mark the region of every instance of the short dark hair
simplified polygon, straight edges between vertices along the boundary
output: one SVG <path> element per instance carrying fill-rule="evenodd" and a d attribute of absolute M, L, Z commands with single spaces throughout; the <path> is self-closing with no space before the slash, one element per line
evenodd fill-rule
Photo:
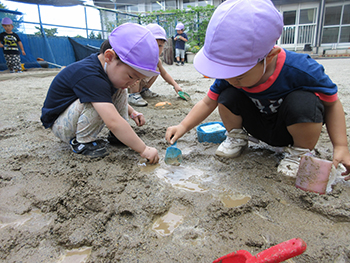
<path fill-rule="evenodd" d="M 101 44 L 100 49 L 100 54 L 104 54 L 104 52 L 108 49 L 112 49 L 112 46 L 110 44 L 108 39 L 106 40 Z"/>

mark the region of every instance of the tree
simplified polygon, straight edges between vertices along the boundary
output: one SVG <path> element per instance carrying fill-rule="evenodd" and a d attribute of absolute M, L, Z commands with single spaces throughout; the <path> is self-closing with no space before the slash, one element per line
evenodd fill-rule
<path fill-rule="evenodd" d="M 23 20 L 23 17 L 21 17 L 18 19 L 17 20 L 17 15 L 15 14 L 9 13 L 5 13 L 5 16 L 9 18 L 13 21 L 14 21 L 13 25 L 14 27 L 13 31 L 16 32 L 17 32 L 20 24 Z M 0 2 L 0 8 L 3 9 L 8 9 L 7 6 Z M 18 9 L 17 9 L 14 11 L 18 11 Z"/>
<path fill-rule="evenodd" d="M 57 28 L 53 28 L 49 29 L 43 28 L 46 36 L 51 36 L 51 37 L 56 35 L 57 33 Z M 38 31 L 39 32 L 35 32 L 34 35 L 40 36 L 42 35 L 42 31 L 41 31 L 40 27 L 35 26 L 35 27 Z"/>

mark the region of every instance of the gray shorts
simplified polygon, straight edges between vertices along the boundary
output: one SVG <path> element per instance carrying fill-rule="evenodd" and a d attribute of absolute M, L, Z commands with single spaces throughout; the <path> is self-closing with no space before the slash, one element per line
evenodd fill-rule
<path fill-rule="evenodd" d="M 185 50 L 183 49 L 177 49 L 176 47 L 175 54 L 176 57 L 181 57 L 183 60 L 185 57 Z"/>

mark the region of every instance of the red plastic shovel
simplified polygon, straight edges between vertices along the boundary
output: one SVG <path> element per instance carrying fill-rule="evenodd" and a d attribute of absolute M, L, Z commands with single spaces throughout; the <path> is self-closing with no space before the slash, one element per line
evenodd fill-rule
<path fill-rule="evenodd" d="M 255 256 L 251 255 L 248 251 L 244 250 L 240 250 L 229 254 L 219 258 L 212 262 L 215 263 L 277 263 L 282 262 L 288 259 L 299 255 L 303 253 L 306 249 L 307 245 L 302 239 L 298 238 L 293 239 L 289 240 L 274 246 L 263 251 L 259 253 Z"/>

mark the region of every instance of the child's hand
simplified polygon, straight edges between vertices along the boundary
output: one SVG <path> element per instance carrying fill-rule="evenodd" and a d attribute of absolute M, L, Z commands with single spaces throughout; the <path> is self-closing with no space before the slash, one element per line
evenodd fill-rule
<path fill-rule="evenodd" d="M 176 126 L 172 126 L 167 129 L 166 133 L 165 138 L 168 142 L 172 144 L 176 141 L 181 137 L 182 137 L 186 130 L 183 128 L 181 124 L 180 124 Z"/>
<path fill-rule="evenodd" d="M 139 125 L 139 127 L 144 125 L 145 123 L 146 122 L 144 117 L 143 114 L 136 111 L 132 111 L 134 112 L 130 115 L 130 119 L 131 117 L 135 122 L 138 127 Z"/>
<path fill-rule="evenodd" d="M 26 56 L 26 53 L 23 49 L 22 54 L 22 55 Z"/>
<path fill-rule="evenodd" d="M 181 87 L 180 86 L 176 84 L 175 86 L 174 84 L 174 88 L 177 94 L 179 91 L 183 91 Z"/>
<path fill-rule="evenodd" d="M 146 146 L 146 148 L 141 154 L 140 153 L 141 157 L 148 159 L 149 163 L 151 164 L 155 164 L 159 162 L 159 157 L 157 149 L 156 149 L 152 147 Z"/>
<path fill-rule="evenodd" d="M 347 181 L 348 180 L 350 180 L 350 174 L 349 176 L 350 171 L 350 154 L 347 146 L 341 147 L 343 146 L 337 146 L 333 148 L 335 149 L 334 150 L 333 163 L 336 168 L 340 162 L 341 163 L 342 163 L 346 169 L 346 171 L 342 173 L 342 175 L 347 177 L 343 178 Z M 346 176 L 347 174 L 348 176 Z"/>

